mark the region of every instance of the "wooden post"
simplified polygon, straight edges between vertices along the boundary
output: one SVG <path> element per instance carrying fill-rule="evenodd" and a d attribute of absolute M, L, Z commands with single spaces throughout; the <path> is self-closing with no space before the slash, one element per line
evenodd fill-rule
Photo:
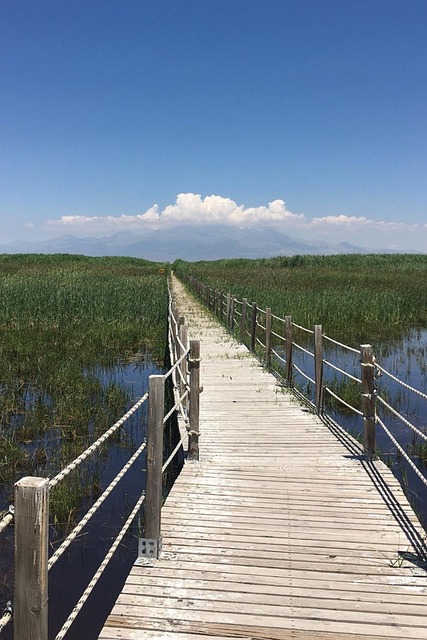
<path fill-rule="evenodd" d="M 163 375 L 150 375 L 149 380 L 148 428 L 147 437 L 147 455 L 146 492 L 144 512 L 145 516 L 145 539 L 140 542 L 140 555 L 158 558 L 161 550 L 161 522 L 162 488 L 163 445 L 164 391 L 165 382 Z"/>
<path fill-rule="evenodd" d="M 231 294 L 227 292 L 226 314 L 226 327 L 229 328 L 230 326 L 230 314 L 231 298 Z"/>
<path fill-rule="evenodd" d="M 376 452 L 376 416 L 375 387 L 374 383 L 375 379 L 374 370 L 374 357 L 371 344 L 360 345 L 361 363 L 362 397 L 362 408 L 364 427 L 364 443 L 365 455 L 368 460 L 372 459 Z"/>
<path fill-rule="evenodd" d="M 235 296 L 231 294 L 230 303 L 230 329 L 233 333 L 234 329 L 235 309 Z"/>
<path fill-rule="evenodd" d="M 265 359 L 266 365 L 268 368 L 271 364 L 271 337 L 272 321 L 272 317 L 271 308 L 266 308 L 266 319 L 265 342 L 266 348 Z"/>
<path fill-rule="evenodd" d="M 322 325 L 315 325 L 314 330 L 314 352 L 315 374 L 315 401 L 317 414 L 320 415 L 323 411 L 323 346 Z"/>
<path fill-rule="evenodd" d="M 214 314 L 217 315 L 218 315 L 218 289 L 215 289 L 214 296 Z"/>
<path fill-rule="evenodd" d="M 292 387 L 293 379 L 292 356 L 292 316 L 284 316 L 285 323 L 286 355 L 286 382 L 288 387 Z"/>
<path fill-rule="evenodd" d="M 241 341 L 244 341 L 245 335 L 246 324 L 247 306 L 247 298 L 243 298 L 242 305 L 242 314 L 240 319 L 239 336 Z"/>
<path fill-rule="evenodd" d="M 196 340 L 190 340 L 190 347 L 189 368 L 190 378 L 189 417 L 188 460 L 199 460 L 199 418 L 200 396 L 200 341 Z"/>
<path fill-rule="evenodd" d="M 256 338 L 257 315 L 257 305 L 256 303 L 252 303 L 251 312 L 251 337 L 250 348 L 253 353 L 255 352 Z"/>
<path fill-rule="evenodd" d="M 47 640 L 48 636 L 48 531 L 49 509 L 49 479 L 33 477 L 24 477 L 15 484 L 15 585 L 13 623 L 15 640 Z"/>
<path fill-rule="evenodd" d="M 187 377 L 187 361 L 185 357 L 180 365 L 181 376 L 179 376 L 179 391 L 180 397 L 185 393 Z M 188 338 L 188 331 L 187 324 L 184 317 L 179 319 L 184 321 L 179 325 L 179 337 L 182 344 L 187 348 Z M 182 403 L 184 408 L 186 407 L 187 403 L 187 398 L 185 398 Z M 184 353 L 186 349 L 182 350 L 182 347 L 181 350 L 180 356 Z"/>

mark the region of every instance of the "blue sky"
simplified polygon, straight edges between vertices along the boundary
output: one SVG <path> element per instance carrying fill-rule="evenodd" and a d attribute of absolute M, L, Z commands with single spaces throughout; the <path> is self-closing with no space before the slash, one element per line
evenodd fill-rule
<path fill-rule="evenodd" d="M 0 0 L 0 243 L 21 239 L 41 239 L 69 233 L 77 235 L 107 235 L 119 230 L 137 231 L 140 225 L 208 221 L 232 224 L 277 224 L 291 235 L 308 239 L 320 236 L 372 246 L 427 250 L 427 1 L 421 0 L 63 0 Z"/>

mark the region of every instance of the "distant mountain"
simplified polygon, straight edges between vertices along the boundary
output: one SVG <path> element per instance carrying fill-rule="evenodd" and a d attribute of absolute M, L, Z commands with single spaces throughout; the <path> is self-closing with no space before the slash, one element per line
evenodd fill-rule
<path fill-rule="evenodd" d="M 319 242 L 309 242 L 296 239 L 282 233 L 272 226 L 239 228 L 238 226 L 212 225 L 185 225 L 146 230 L 139 233 L 119 232 L 109 237 L 99 238 L 92 237 L 80 238 L 67 235 L 40 242 L 17 242 L 0 245 L 0 253 L 68 253 L 92 256 L 127 256 L 143 258 L 155 261 L 173 261 L 178 258 L 194 261 L 201 260 L 214 260 L 222 258 L 257 258 L 281 255 L 309 254 L 370 253 L 375 251 L 354 246 L 348 243 L 330 244 Z"/>

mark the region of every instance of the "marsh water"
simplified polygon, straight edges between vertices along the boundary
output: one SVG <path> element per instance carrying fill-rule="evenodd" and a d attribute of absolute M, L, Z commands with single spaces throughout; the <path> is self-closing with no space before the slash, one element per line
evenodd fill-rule
<path fill-rule="evenodd" d="M 105 502 L 65 553 L 57 562 L 49 573 L 49 638 L 55 637 L 98 568 L 145 487 L 145 452 L 143 452 Z M 69 637 L 92 638 L 97 637 L 105 619 L 112 607 L 137 555 L 138 541 L 143 529 L 142 512 L 134 521 L 88 600 L 73 623 Z M 123 425 L 123 437 L 116 438 L 100 459 L 88 461 L 90 471 L 96 479 L 96 487 L 91 492 L 90 496 L 74 515 L 76 521 L 80 520 L 94 501 L 111 482 L 146 436 L 147 402 Z M 148 379 L 150 375 L 164 373 L 163 369 L 146 357 L 144 362 L 119 363 L 116 367 L 97 371 L 98 375 L 106 385 L 113 382 L 126 388 L 131 394 L 130 406 L 148 390 Z M 2 610 L 8 600 L 13 600 L 13 529 L 9 528 L 0 538 L 0 558 L 1 602 Z M 58 547 L 68 531 L 62 525 L 50 527 L 50 554 Z M 5 640 L 12 638 L 11 625 L 0 636 Z M 174 471 L 175 475 L 182 464 L 182 458 L 175 460 Z M 172 441 L 177 434 L 170 433 L 165 437 Z M 6 507 L 3 494 L 2 508 Z"/>

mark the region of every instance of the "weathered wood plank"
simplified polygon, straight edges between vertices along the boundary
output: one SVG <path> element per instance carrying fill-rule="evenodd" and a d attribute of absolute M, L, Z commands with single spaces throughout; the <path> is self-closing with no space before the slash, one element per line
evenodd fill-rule
<path fill-rule="evenodd" d="M 238 640 L 346 640 L 425 639 L 427 574 L 419 558 L 424 546 L 422 530 L 396 479 L 381 462 L 363 460 L 363 447 L 339 429 L 333 432 L 317 417 L 298 404 L 254 358 L 244 347 L 238 345 L 179 288 L 180 308 L 189 322 L 189 337 L 201 340 L 201 384 L 205 387 L 200 399 L 200 461 L 185 466 L 162 510 L 164 551 L 159 561 L 137 561 L 100 636 L 103 640 Z"/>

